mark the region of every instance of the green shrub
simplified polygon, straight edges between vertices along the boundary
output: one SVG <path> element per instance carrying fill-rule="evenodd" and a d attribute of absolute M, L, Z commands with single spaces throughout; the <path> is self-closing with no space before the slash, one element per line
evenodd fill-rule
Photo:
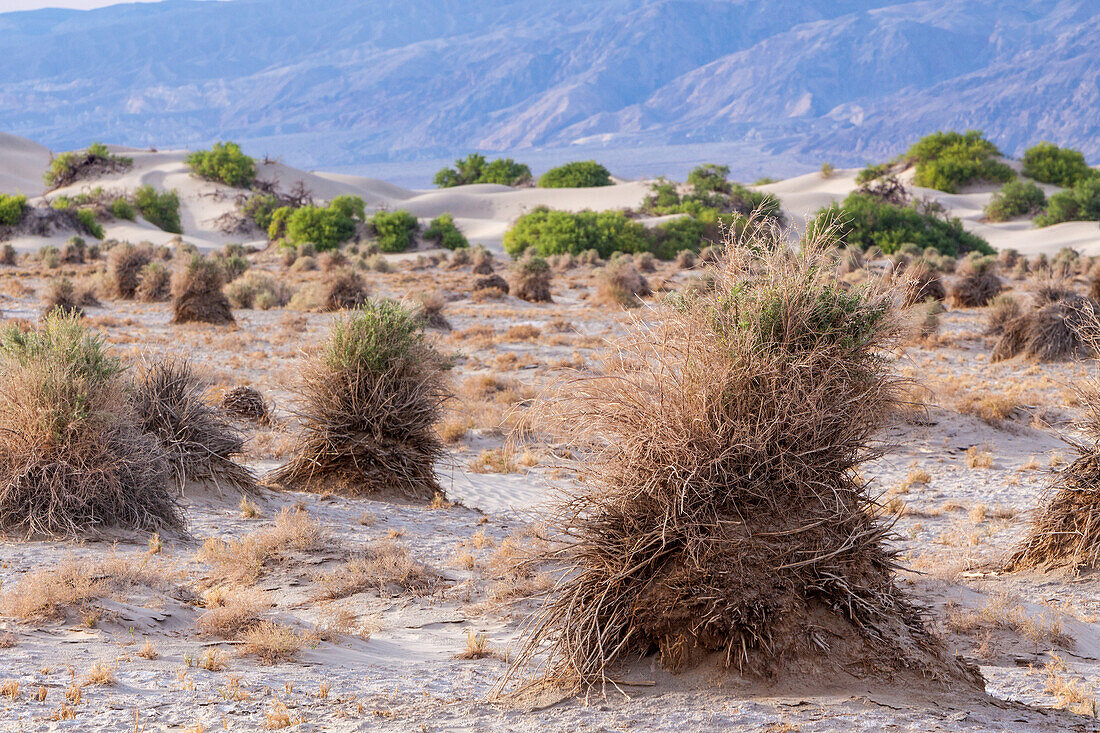
<path fill-rule="evenodd" d="M 0 194 L 0 225 L 14 225 L 19 223 L 22 218 L 24 210 L 26 207 L 27 198 L 23 195 L 18 195 Z"/>
<path fill-rule="evenodd" d="M 1083 154 L 1075 149 L 1061 148 L 1051 142 L 1041 142 L 1026 150 L 1023 159 L 1023 175 L 1042 182 L 1068 188 L 1085 179 L 1096 177 L 1100 172 L 1088 166 Z"/>
<path fill-rule="evenodd" d="M 132 158 L 111 154 L 103 143 L 94 143 L 83 151 L 66 152 L 54 157 L 43 177 L 47 185 L 52 189 L 67 185 L 81 178 L 87 169 L 98 169 L 104 172 L 123 170 L 131 166 L 133 162 Z"/>
<path fill-rule="evenodd" d="M 429 227 L 424 233 L 424 239 L 436 243 L 442 247 L 453 250 L 468 247 L 469 243 L 467 239 L 454 223 L 453 216 L 449 213 L 444 213 L 430 221 Z"/>
<path fill-rule="evenodd" d="M 330 201 L 329 208 L 337 211 L 350 218 L 361 221 L 365 220 L 365 204 L 362 198 L 358 196 L 350 195 L 338 195 Z"/>
<path fill-rule="evenodd" d="M 592 249 L 605 259 L 615 252 L 633 253 L 639 251 L 648 251 L 651 243 L 651 235 L 642 224 L 631 220 L 618 211 L 595 212 L 588 210 L 574 213 L 540 207 L 520 217 L 505 234 L 503 242 L 505 251 L 516 259 L 529 249 L 541 257 L 562 254 L 578 254 Z"/>
<path fill-rule="evenodd" d="M 277 218 L 284 209 L 287 213 L 285 221 L 285 238 L 287 243 L 294 245 L 310 243 L 319 251 L 332 250 L 348 240 L 355 234 L 355 221 L 340 209 L 310 205 L 294 209 L 285 208 L 275 211 Z M 278 225 L 274 221 L 272 227 Z"/>
<path fill-rule="evenodd" d="M 274 194 L 254 193 L 241 204 L 241 213 L 253 221 L 257 227 L 266 231 L 271 225 L 274 213 L 280 207 L 278 198 Z"/>
<path fill-rule="evenodd" d="M 698 252 L 701 248 L 708 229 L 707 223 L 694 217 L 686 216 L 658 224 L 654 229 L 655 241 L 651 250 L 656 257 L 665 260 L 674 259 L 680 251 L 687 251 Z"/>
<path fill-rule="evenodd" d="M 694 168 L 687 177 L 687 182 L 697 192 L 731 193 L 731 186 L 728 177 L 730 170 L 729 166 L 713 164 L 706 164 Z"/>
<path fill-rule="evenodd" d="M 133 205 L 125 198 L 120 197 L 113 200 L 110 209 L 111 213 L 116 219 L 127 220 L 134 220 L 137 212 Z"/>
<path fill-rule="evenodd" d="M 370 224 L 382 252 L 403 252 L 412 244 L 414 236 L 419 226 L 417 218 L 407 211 L 403 210 L 395 211 L 378 211 L 371 217 Z"/>
<path fill-rule="evenodd" d="M 214 143 L 212 149 L 193 152 L 186 157 L 186 162 L 194 175 L 204 179 L 222 183 L 229 186 L 247 188 L 256 178 L 256 168 L 254 159 L 242 153 L 238 144 L 230 142 Z"/>
<path fill-rule="evenodd" d="M 818 211 L 807 226 L 807 236 L 812 237 L 822 227 L 837 226 L 837 238 L 847 246 L 865 249 L 876 245 L 886 254 L 891 254 L 907 243 L 912 243 L 922 249 L 931 247 L 940 253 L 954 257 L 973 251 L 992 255 L 994 251 L 984 239 L 965 231 L 958 219 L 947 220 L 920 210 L 915 205 L 895 206 L 875 196 L 856 191 L 849 195 L 842 204 L 835 203 Z"/>
<path fill-rule="evenodd" d="M 1049 199 L 1045 211 L 1035 218 L 1035 224 L 1040 227 L 1071 221 L 1100 221 L 1100 177 L 1091 177 L 1080 180 L 1070 189 L 1052 195 Z"/>
<path fill-rule="evenodd" d="M 531 182 L 531 171 L 527 165 L 517 163 L 510 158 L 496 159 L 488 163 L 484 155 L 473 153 L 464 158 L 456 160 L 453 168 L 444 168 L 437 172 L 433 180 L 434 184 L 440 187 L 449 187 L 480 183 L 491 183 L 510 186 L 522 185 Z"/>
<path fill-rule="evenodd" d="M 104 235 L 104 231 L 102 227 L 96 219 L 95 212 L 89 209 L 76 209 L 76 215 L 85 231 L 89 234 L 97 239 L 103 239 Z"/>
<path fill-rule="evenodd" d="M 892 167 L 890 163 L 883 163 L 881 164 L 869 165 L 859 171 L 856 178 L 856 183 L 861 185 L 886 176 L 890 171 Z"/>
<path fill-rule="evenodd" d="M 988 219 L 995 222 L 1006 221 L 1016 217 L 1034 215 L 1041 211 L 1046 204 L 1046 198 L 1043 190 L 1033 183 L 1016 180 L 1006 183 L 992 198 L 989 204 L 985 208 L 985 213 Z"/>
<path fill-rule="evenodd" d="M 538 186 L 545 188 L 577 188 L 607 186 L 612 184 L 609 171 L 595 161 L 583 161 L 571 162 L 551 169 L 542 175 L 538 181 Z"/>
<path fill-rule="evenodd" d="M 179 211 L 180 203 L 178 193 L 174 190 L 159 192 L 151 185 L 144 185 L 134 191 L 134 204 L 143 217 L 151 223 L 164 231 L 178 234 L 182 233 Z"/>
<path fill-rule="evenodd" d="M 955 132 L 936 132 L 921 139 L 911 147 L 905 156 L 909 163 L 916 166 L 914 181 L 915 185 L 955 194 L 959 188 L 978 181 L 1005 182 L 1015 177 L 1015 173 L 1008 165 L 994 159 L 1002 154 L 994 144 L 984 139 L 980 131 L 971 130 L 963 134 Z"/>

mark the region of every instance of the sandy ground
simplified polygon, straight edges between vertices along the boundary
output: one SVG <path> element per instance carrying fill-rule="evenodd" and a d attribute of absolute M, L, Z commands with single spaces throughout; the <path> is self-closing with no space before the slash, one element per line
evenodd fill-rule
<path fill-rule="evenodd" d="M 471 270 L 419 261 L 395 256 L 393 273 L 363 272 L 374 295 L 404 297 L 432 289 L 444 293 L 452 331 L 432 333 L 439 347 L 456 354 L 453 400 L 444 426 L 449 448 L 439 479 L 456 505 L 448 507 L 309 494 L 264 492 L 248 516 L 236 495 L 193 489 L 183 496 L 189 527 L 152 552 L 148 536 L 121 532 L 85 539 L 4 538 L 0 543 L 0 595 L 26 593 L 32 574 L 82 562 L 124 561 L 162 579 L 82 602 L 51 618 L 0 618 L 0 731 L 190 731 L 279 729 L 318 731 L 616 731 L 639 730 L 853 731 L 1099 731 L 1094 711 L 1100 687 L 1100 575 L 1000 574 L 997 565 L 1021 535 L 1051 470 L 1073 456 L 1064 440 L 1078 409 L 1073 387 L 1095 367 L 1085 362 L 1038 365 L 1017 359 L 992 365 L 983 309 L 950 309 L 935 337 L 912 343 L 895 355 L 898 370 L 920 382 L 922 406 L 885 435 L 887 455 L 860 468 L 898 517 L 896 541 L 908 568 L 901 579 L 953 651 L 981 666 L 987 695 L 937 687 L 907 689 L 888 679 L 865 679 L 834 688 L 799 678 L 771 688 L 710 667 L 674 676 L 641 662 L 622 691 L 523 707 L 489 700 L 537 602 L 525 596 L 549 583 L 547 576 L 518 576 L 510 569 L 515 547 L 537 544 L 540 511 L 571 476 L 556 463 L 552 444 L 515 441 L 531 398 L 570 369 L 583 369 L 628 318 L 647 314 L 599 304 L 592 298 L 599 270 L 583 267 L 554 274 L 553 304 L 471 297 Z M 261 473 L 285 459 L 295 427 L 293 383 L 302 353 L 325 336 L 332 315 L 284 309 L 236 311 L 236 327 L 172 326 L 167 305 L 103 299 L 85 317 L 124 357 L 181 354 L 193 358 L 211 379 L 211 399 L 236 384 L 256 387 L 276 406 L 273 426 L 242 425 L 251 438 L 245 461 Z M 239 642 L 202 634 L 199 623 L 209 604 L 202 594 L 225 583 L 221 567 L 199 556 L 208 538 L 243 539 L 271 530 L 282 509 L 301 511 L 328 535 L 318 550 L 286 552 L 248 585 L 261 595 L 264 617 L 295 629 L 303 646 L 296 659 L 271 665 L 242 654 Z M 407 192 L 375 181 L 297 173 L 272 165 L 282 182 L 302 174 L 317 193 L 370 192 L 372 205 L 406 205 L 422 217 L 447 210 L 488 229 L 538 201 L 574 209 L 593 204 L 592 192 L 468 188 L 443 192 Z M 367 588 L 333 600 L 324 599 L 325 577 L 375 545 L 389 542 L 403 547 L 436 578 L 429 589 Z M 0 306 L 6 319 L 37 320 L 48 281 L 61 275 L 94 284 L 103 262 L 48 270 L 29 258 L 18 266 L 0 268 Z M 180 190 L 193 205 L 184 223 L 205 221 L 224 205 L 184 174 L 179 153 L 133 153 L 138 164 L 111 186 L 157 180 Z M 818 174 L 775 184 L 794 217 L 846 192 L 853 171 L 824 180 Z M 286 270 L 275 252 L 253 254 L 252 265 L 297 289 L 324 279 L 325 272 Z M 648 277 L 657 290 L 679 287 L 698 274 L 663 264 Z M 597 194 L 627 205 L 641 196 L 641 184 L 623 184 Z M 987 397 L 1009 405 L 1003 418 L 983 420 L 975 405 Z M 478 659 L 457 658 L 480 633 L 491 653 Z M 184 238 L 214 246 L 222 241 L 208 233 Z M 1006 284 L 1023 293 L 1029 284 L 1010 280 Z M 984 193 L 964 196 L 973 208 Z"/>

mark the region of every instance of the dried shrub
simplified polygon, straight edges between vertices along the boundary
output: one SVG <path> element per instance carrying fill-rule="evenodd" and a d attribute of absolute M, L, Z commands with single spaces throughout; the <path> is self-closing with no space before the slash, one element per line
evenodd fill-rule
<path fill-rule="evenodd" d="M 152 260 L 152 251 L 147 247 L 140 247 L 127 243 L 121 243 L 112 247 L 108 256 L 108 279 L 111 284 L 114 294 L 125 299 L 133 299 L 140 284 L 142 269 Z"/>
<path fill-rule="evenodd" d="M 290 301 L 292 294 L 288 286 L 268 275 L 257 272 L 248 272 L 229 283 L 225 288 L 225 293 L 232 307 L 239 308 L 258 308 L 262 310 L 286 306 Z"/>
<path fill-rule="evenodd" d="M 1023 312 L 1019 303 L 1012 295 L 1002 293 L 994 298 L 989 307 L 986 322 L 985 335 L 999 335 L 1004 333 L 1006 325 L 1020 316 Z"/>
<path fill-rule="evenodd" d="M 946 290 L 939 274 L 925 259 L 919 259 L 907 268 L 903 275 L 902 301 L 905 306 L 909 306 L 929 300 L 942 301 L 946 298 Z"/>
<path fill-rule="evenodd" d="M 109 526 L 119 526 L 150 530 L 180 527 L 183 521 L 168 490 L 170 471 L 167 459 L 159 445 L 139 428 L 121 376 L 123 364 L 109 353 L 99 337 L 86 333 L 77 317 L 54 312 L 46 317 L 37 330 L 24 332 L 10 326 L 0 337 L 0 430 L 5 436 L 0 445 L 0 526 L 35 533 L 72 533 Z"/>
<path fill-rule="evenodd" d="M 162 263 L 151 262 L 142 267 L 139 277 L 139 283 L 135 291 L 137 299 L 143 302 L 162 302 L 168 300 L 170 293 L 171 272 Z"/>
<path fill-rule="evenodd" d="M 452 331 L 451 325 L 443 313 L 448 302 L 439 290 L 419 293 L 416 299 L 419 305 L 419 312 L 424 321 L 427 328 L 445 331 Z"/>
<path fill-rule="evenodd" d="M 981 307 L 986 305 L 1003 290 L 1002 282 L 996 273 L 996 262 L 994 258 L 972 256 L 965 259 L 959 264 L 957 272 L 960 276 L 950 287 L 950 301 L 952 305 L 963 307 Z"/>
<path fill-rule="evenodd" d="M 491 274 L 487 276 L 478 278 L 474 283 L 472 290 L 474 292 L 494 290 L 498 291 L 502 294 L 507 295 L 510 291 L 509 285 L 505 279 L 497 274 Z"/>
<path fill-rule="evenodd" d="M 856 470 L 861 462 L 882 452 L 873 438 L 892 421 L 902 398 L 902 384 L 885 355 L 901 332 L 890 295 L 869 286 L 844 290 L 822 250 L 833 243 L 817 233 L 795 253 L 784 247 L 727 247 L 713 293 L 674 297 L 655 305 L 660 317 L 634 323 L 627 337 L 605 358 L 599 375 L 568 379 L 542 408 L 543 424 L 585 456 L 576 466 L 579 484 L 549 520 L 552 534 L 565 540 L 542 559 L 560 564 L 561 576 L 537 614 L 509 679 L 539 655 L 538 682 L 578 688 L 605 683 L 633 658 L 656 651 L 665 667 L 683 668 L 710 654 L 747 675 L 770 676 L 804 659 L 819 675 L 851 668 L 906 671 L 976 680 L 977 673 L 946 659 L 944 647 L 924 626 L 923 612 L 895 584 L 896 559 L 886 542 L 890 529 Z M 769 242 L 769 235 L 748 231 L 749 242 Z"/>
<path fill-rule="evenodd" d="M 631 259 L 624 257 L 620 257 L 609 262 L 600 274 L 599 284 L 596 296 L 598 301 L 609 304 L 615 304 L 625 307 L 635 307 L 641 304 L 641 298 L 650 295 L 652 291 L 647 280 L 638 270 Z"/>
<path fill-rule="evenodd" d="M 208 386 L 198 375 L 187 360 L 169 358 L 142 365 L 133 378 L 132 399 L 141 429 L 155 437 L 168 455 L 180 492 L 191 484 L 205 484 L 250 492 L 257 488 L 255 477 L 250 470 L 234 462 L 232 457 L 244 453 L 245 438 L 218 410 L 204 401 Z"/>
<path fill-rule="evenodd" d="M 232 416 L 256 422 L 262 425 L 269 424 L 271 420 L 269 408 L 259 391 L 251 387 L 243 386 L 237 386 L 225 392 L 221 402 L 221 408 L 227 413 Z"/>
<path fill-rule="evenodd" d="M 172 276 L 171 287 L 173 317 L 171 322 L 175 324 L 197 322 L 220 325 L 235 323 L 228 299 L 222 291 L 224 284 L 224 270 L 216 260 L 194 255 L 187 263 Z"/>
<path fill-rule="evenodd" d="M 422 320 L 416 312 L 392 301 L 375 301 L 335 321 L 324 345 L 305 362 L 298 387 L 302 427 L 294 459 L 271 473 L 270 480 L 277 485 L 315 489 L 332 488 L 351 495 L 392 493 L 415 499 L 428 499 L 443 492 L 435 477 L 434 466 L 444 451 L 435 431 L 447 395 L 443 371 L 443 357 L 424 339 Z"/>
<path fill-rule="evenodd" d="M 676 254 L 675 264 L 678 269 L 691 269 L 697 266 L 697 257 L 695 253 L 689 250 L 682 250 Z"/>
<path fill-rule="evenodd" d="M 489 275 L 493 273 L 493 267 L 494 259 L 492 253 L 483 247 L 479 247 L 475 248 L 471 256 L 472 272 L 479 275 Z"/>
<path fill-rule="evenodd" d="M 994 346 L 990 361 L 1002 361 L 1022 354 L 1027 358 L 1042 362 L 1050 362 L 1093 355 L 1097 315 L 1100 311 L 1100 306 L 1094 301 L 1070 291 L 1059 293 L 1047 293 L 1056 300 L 1049 301 L 1037 297 L 1036 306 L 1028 312 L 1024 312 L 1004 322 L 1000 337 Z"/>
<path fill-rule="evenodd" d="M 72 314 L 78 317 L 83 316 L 84 312 L 73 282 L 66 277 L 49 280 L 43 306 L 43 313 L 44 317 L 56 311 Z"/>
<path fill-rule="evenodd" d="M 517 261 L 514 268 L 515 274 L 511 292 L 520 299 L 531 302 L 552 302 L 551 289 L 551 268 L 545 259 L 535 256 L 529 256 Z"/>
<path fill-rule="evenodd" d="M 367 288 L 362 278 L 358 273 L 346 268 L 336 272 L 330 277 L 326 279 L 323 285 L 322 310 L 328 312 L 356 308 L 367 302 L 368 298 Z"/>

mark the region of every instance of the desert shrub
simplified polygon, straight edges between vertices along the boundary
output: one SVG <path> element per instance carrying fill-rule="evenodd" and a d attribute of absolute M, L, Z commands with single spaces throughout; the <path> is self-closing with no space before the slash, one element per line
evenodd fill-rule
<path fill-rule="evenodd" d="M 901 277 L 903 283 L 902 292 L 902 301 L 905 306 L 910 306 L 930 300 L 943 301 L 946 297 L 946 290 L 940 275 L 925 259 L 921 258 L 908 267 Z"/>
<path fill-rule="evenodd" d="M 104 236 L 104 231 L 102 227 L 96 219 L 95 212 L 89 209 L 77 209 L 75 213 L 80 224 L 84 231 L 95 238 L 102 240 Z"/>
<path fill-rule="evenodd" d="M 159 192 L 151 185 L 143 185 L 134 191 L 133 200 L 137 209 L 146 220 L 164 231 L 177 234 L 182 233 L 179 211 L 180 203 L 178 193 L 174 190 Z"/>
<path fill-rule="evenodd" d="M 952 284 L 949 291 L 950 301 L 953 305 L 963 307 L 981 307 L 989 304 L 1003 289 L 1003 285 L 996 271 L 996 261 L 994 257 L 970 255 L 961 262 L 958 269 L 958 277 Z"/>
<path fill-rule="evenodd" d="M 225 392 L 220 404 L 222 410 L 231 416 L 265 425 L 271 422 L 271 410 L 260 392 L 254 388 L 246 386 L 237 386 Z"/>
<path fill-rule="evenodd" d="M 649 233 L 643 225 L 629 219 L 619 211 L 594 212 L 589 210 L 574 213 L 539 207 L 520 217 L 505 234 L 503 244 L 505 251 L 515 259 L 528 250 L 542 257 L 565 253 L 578 254 L 590 249 L 607 258 L 614 252 L 632 253 L 649 249 Z"/>
<path fill-rule="evenodd" d="M 268 230 L 268 237 L 273 240 L 285 237 L 285 243 L 292 245 L 312 244 L 319 252 L 336 248 L 354 236 L 357 222 L 363 220 L 365 207 L 360 197 L 342 196 L 334 199 L 325 207 L 308 205 L 296 208 L 282 207 L 274 211 Z"/>
<path fill-rule="evenodd" d="M 970 130 L 965 133 L 949 132 L 936 132 L 921 139 L 911 147 L 905 156 L 909 163 L 917 166 L 913 184 L 954 194 L 960 188 L 975 182 L 1005 182 L 1015 177 L 1015 173 L 1010 167 L 994 158 L 1002 155 L 994 144 L 984 139 L 980 131 Z"/>
<path fill-rule="evenodd" d="M 498 159 L 488 162 L 482 154 L 472 153 L 466 157 L 456 160 L 453 168 L 443 168 L 435 174 L 433 182 L 436 186 L 445 187 L 482 183 L 490 183 L 511 186 L 519 186 L 531 182 L 531 172 L 528 166 L 516 162 L 510 158 Z"/>
<path fill-rule="evenodd" d="M 423 336 L 424 322 L 417 311 L 392 301 L 379 299 L 336 319 L 324 344 L 305 362 L 297 388 L 302 422 L 294 457 L 271 474 L 271 480 L 278 485 L 308 489 L 335 489 L 355 496 L 389 492 L 410 498 L 429 499 L 442 492 L 434 474 L 434 465 L 444 451 L 435 431 L 446 396 L 442 358 Z"/>
<path fill-rule="evenodd" d="M 241 214 L 251 221 L 262 230 L 266 232 L 271 225 L 274 212 L 281 207 L 280 200 L 276 195 L 268 193 L 255 193 L 243 201 L 240 206 Z"/>
<path fill-rule="evenodd" d="M 370 225 L 379 246 L 383 252 L 403 252 L 413 243 L 414 236 L 419 227 L 417 218 L 406 210 L 397 210 L 395 211 L 378 211 L 370 218 Z"/>
<path fill-rule="evenodd" d="M 171 274 L 167 267 L 160 263 L 150 262 L 142 267 L 139 274 L 139 282 L 134 292 L 137 299 L 143 302 L 162 302 L 167 300 L 170 294 L 170 286 Z"/>
<path fill-rule="evenodd" d="M 172 309 L 173 313 L 172 324 L 199 322 L 215 324 L 226 324 L 234 322 L 229 302 L 222 290 L 225 282 L 224 270 L 215 259 L 193 255 L 189 261 L 175 272 L 171 281 Z"/>
<path fill-rule="evenodd" d="M 418 312 L 425 324 L 425 328 L 451 332 L 452 328 L 444 313 L 447 306 L 447 299 L 441 291 L 437 290 L 419 292 L 414 298 L 419 307 Z"/>
<path fill-rule="evenodd" d="M 225 289 L 225 293 L 231 305 L 236 308 L 251 308 L 255 307 L 265 310 L 277 307 L 282 307 L 288 304 L 292 294 L 286 284 L 266 274 L 255 272 L 248 272 L 229 283 Z"/>
<path fill-rule="evenodd" d="M 473 253 L 471 257 L 471 270 L 473 274 L 487 275 L 493 273 L 494 259 L 493 253 L 480 244 L 473 249 Z"/>
<path fill-rule="evenodd" d="M 856 184 L 861 185 L 868 184 L 875 180 L 883 178 L 890 174 L 893 167 L 890 163 L 869 165 L 859 171 L 856 177 Z"/>
<path fill-rule="evenodd" d="M 425 240 L 435 243 L 441 247 L 452 250 L 462 249 L 469 246 L 468 240 L 456 226 L 452 214 L 444 213 L 431 220 L 429 227 L 425 230 L 424 235 Z"/>
<path fill-rule="evenodd" d="M 832 177 L 835 173 L 836 170 L 834 165 L 830 162 L 826 162 L 822 164 L 820 171 L 822 177 L 827 179 Z"/>
<path fill-rule="evenodd" d="M 472 292 L 493 291 L 498 291 L 501 296 L 509 294 L 510 290 L 509 284 L 503 277 L 498 274 L 493 273 L 476 279 L 472 287 Z"/>
<path fill-rule="evenodd" d="M 896 206 L 871 195 L 856 191 L 846 197 L 842 203 L 835 203 L 816 212 L 807 228 L 811 237 L 821 228 L 836 227 L 839 241 L 845 246 L 866 249 L 877 245 L 886 254 L 894 253 L 903 243 L 913 243 L 922 249 L 931 247 L 941 254 L 956 256 L 972 251 L 990 254 L 995 252 L 985 240 L 966 231 L 958 219 L 947 220 L 920 210 L 914 205 Z"/>
<path fill-rule="evenodd" d="M 0 336 L 0 430 L 5 436 L 0 445 L 0 524 L 7 530 L 53 533 L 72 533 L 114 526 L 151 530 L 182 526 L 181 516 L 169 492 L 169 467 L 161 447 L 138 428 L 122 379 L 123 366 L 98 336 L 86 332 L 75 315 L 56 312 L 47 315 L 36 330 L 24 331 L 10 325 Z"/>
<path fill-rule="evenodd" d="M 1034 221 L 1037 226 L 1043 227 L 1070 221 L 1100 221 L 1100 176 L 1079 180 L 1071 189 L 1059 192 L 1049 197 L 1046 208 Z"/>
<path fill-rule="evenodd" d="M 690 171 L 686 181 L 696 192 L 730 193 L 731 187 L 728 177 L 730 172 L 729 166 L 714 164 L 705 164 L 696 167 Z"/>
<path fill-rule="evenodd" d="M 44 180 L 50 189 L 60 188 L 83 178 L 127 169 L 132 166 L 133 160 L 127 157 L 111 154 L 103 143 L 94 143 L 83 151 L 66 152 L 54 157 L 44 175 Z"/>
<path fill-rule="evenodd" d="M 583 161 L 571 162 L 551 169 L 539 177 L 537 186 L 544 188 L 575 188 L 607 186 L 612 184 L 609 171 L 595 161 Z"/>
<path fill-rule="evenodd" d="M 9 266 L 14 266 L 17 261 L 17 253 L 14 247 L 9 243 L 5 243 L 0 248 L 0 265 Z"/>
<path fill-rule="evenodd" d="M 111 214 L 117 219 L 126 220 L 134 220 L 137 214 L 137 210 L 126 198 L 120 197 L 113 200 L 110 207 Z"/>
<path fill-rule="evenodd" d="M 109 281 L 114 294 L 125 299 L 133 299 L 141 280 L 141 271 L 151 261 L 152 253 L 148 247 L 141 247 L 128 243 L 121 243 L 111 248 L 108 257 L 107 272 Z"/>
<path fill-rule="evenodd" d="M 1007 324 L 1021 315 L 1022 311 L 1019 301 L 1008 293 L 1003 293 L 996 296 L 990 303 L 986 318 L 986 325 L 984 333 L 988 335 L 999 335 L 1003 333 Z"/>
<path fill-rule="evenodd" d="M 551 274 L 550 267 L 546 260 L 537 256 L 528 256 L 517 261 L 514 266 L 515 275 L 511 290 L 512 294 L 521 299 L 531 302 L 552 302 L 551 291 Z"/>
<path fill-rule="evenodd" d="M 239 188 L 248 188 L 256 178 L 256 168 L 254 159 L 244 154 L 237 143 L 230 142 L 218 142 L 209 150 L 195 151 L 187 156 L 186 162 L 194 175 L 204 179 Z"/>
<path fill-rule="evenodd" d="M 27 198 L 23 195 L 0 194 L 0 225 L 15 225 L 20 222 L 27 204 Z"/>
<path fill-rule="evenodd" d="M 650 295 L 652 291 L 647 280 L 638 270 L 632 259 L 619 257 L 610 261 L 600 273 L 596 297 L 601 302 L 631 308 L 641 305 L 640 298 Z"/>
<path fill-rule="evenodd" d="M 64 314 L 69 314 L 79 317 L 84 315 L 83 308 L 78 298 L 73 282 L 67 278 L 62 277 L 49 280 L 43 304 L 43 317 L 48 316 L 54 312 L 59 311 Z"/>
<path fill-rule="evenodd" d="M 1056 286 L 1048 288 L 1048 293 L 1038 294 L 1034 307 L 1005 321 L 991 355 L 991 361 L 1001 361 L 1021 354 L 1034 361 L 1049 362 L 1096 355 L 1095 347 L 1100 337 L 1100 304 L 1070 290 Z"/>
<path fill-rule="evenodd" d="M 662 260 L 668 260 L 676 258 L 681 251 L 697 252 L 703 247 L 708 228 L 707 224 L 700 220 L 690 216 L 685 216 L 656 225 L 653 230 L 654 240 L 651 251 Z"/>
<path fill-rule="evenodd" d="M 139 427 L 159 443 L 168 457 L 180 493 L 191 484 L 202 484 L 250 492 L 257 488 L 255 477 L 250 470 L 234 462 L 232 457 L 244 453 L 245 437 L 214 407 L 204 400 L 208 387 L 187 360 L 170 358 L 158 360 L 142 365 L 133 377 L 130 394 Z"/>
<path fill-rule="evenodd" d="M 357 308 L 368 301 L 368 291 L 365 283 L 360 275 L 352 270 L 345 268 L 334 273 L 326 278 L 322 286 L 322 300 L 320 310 L 331 312 L 342 310 Z"/>
<path fill-rule="evenodd" d="M 659 663 L 674 670 L 715 658 L 747 675 L 772 678 L 790 664 L 795 676 L 809 666 L 817 674 L 847 676 L 850 666 L 944 673 L 977 682 L 977 676 L 949 658 L 943 646 L 925 626 L 922 612 L 897 585 L 889 524 L 857 470 L 863 459 L 882 454 L 876 437 L 890 425 L 903 398 L 902 383 L 888 354 L 901 332 L 890 295 L 869 285 L 848 290 L 837 280 L 826 251 L 832 240 L 806 240 L 798 251 L 775 247 L 768 236 L 752 247 L 728 247 L 712 289 L 659 302 L 655 317 L 633 323 L 592 374 L 564 380 L 541 407 L 539 426 L 577 450 L 577 486 L 547 519 L 551 535 L 570 538 L 541 558 L 560 569 L 557 582 L 537 610 L 511 673 L 539 659 L 538 680 L 579 690 L 611 681 L 625 665 L 655 651 Z M 823 626 L 838 643 L 819 644 L 812 640 Z"/>
<path fill-rule="evenodd" d="M 1081 181 L 1099 176 L 1099 172 L 1088 165 L 1082 153 L 1073 149 L 1060 147 L 1050 142 L 1042 142 L 1027 149 L 1023 157 L 1022 174 L 1038 181 L 1066 188 L 1071 188 Z"/>
<path fill-rule="evenodd" d="M 1003 186 L 995 193 L 990 202 L 985 208 L 985 214 L 988 219 L 995 222 L 1007 221 L 1020 216 L 1031 216 L 1040 212 L 1046 204 L 1046 197 L 1042 189 L 1033 183 L 1022 181 L 1010 181 Z"/>
<path fill-rule="evenodd" d="M 85 261 L 87 250 L 86 242 L 80 236 L 73 236 L 66 242 L 61 251 L 61 261 L 67 264 L 83 264 Z"/>

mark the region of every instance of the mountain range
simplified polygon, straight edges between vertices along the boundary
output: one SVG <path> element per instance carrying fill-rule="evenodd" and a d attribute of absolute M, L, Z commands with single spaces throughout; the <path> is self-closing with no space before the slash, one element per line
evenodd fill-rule
<path fill-rule="evenodd" d="M 941 128 L 980 128 L 1010 155 L 1043 138 L 1082 149 L 1092 163 L 1100 159 L 1100 3 L 1095 0 L 920 0 L 547 0 L 235 0 L 224 2 L 170 0 L 81 11 L 49 9 L 0 14 L 0 129 L 37 140 L 55 149 L 74 149 L 95 140 L 138 146 L 198 145 L 219 139 L 239 140 L 252 153 L 281 155 L 294 165 L 319 167 L 444 158 L 478 150 L 515 155 L 547 149 L 628 151 L 682 145 L 742 144 L 799 165 L 856 164 L 897 154 L 919 135 Z"/>

